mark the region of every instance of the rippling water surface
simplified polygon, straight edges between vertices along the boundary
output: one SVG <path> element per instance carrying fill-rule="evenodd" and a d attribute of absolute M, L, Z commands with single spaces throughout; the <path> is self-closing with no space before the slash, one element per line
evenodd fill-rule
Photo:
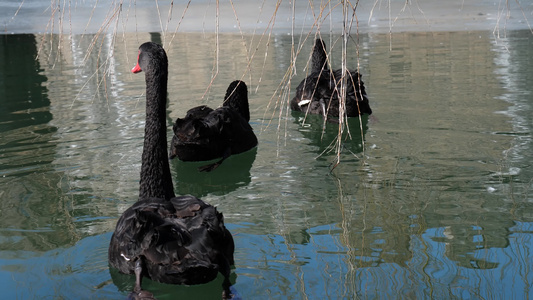
<path fill-rule="evenodd" d="M 533 87 L 531 32 L 509 31 L 506 38 L 497 39 L 489 32 L 400 33 L 389 35 L 360 35 L 359 63 L 374 112 L 370 118 L 350 119 L 351 139 L 343 140 L 341 163 L 331 171 L 336 155 L 326 150 L 339 129 L 335 123 L 322 130 L 322 119 L 288 112 L 286 102 L 303 76 L 312 41 L 303 44 L 289 92 L 280 85 L 290 66 L 291 37 L 273 34 L 270 40 L 258 36 L 220 35 L 218 61 L 215 57 L 216 36 L 208 34 L 179 34 L 165 41 L 170 63 L 168 124 L 191 107 L 202 104 L 218 107 L 229 82 L 240 77 L 249 84 L 251 123 L 259 138 L 258 149 L 229 158 L 220 168 L 209 174 L 199 174 L 196 163 L 171 162 L 177 192 L 194 194 L 219 207 L 236 241 L 235 268 L 232 277 L 236 291 L 245 299 L 433 298 L 518 299 L 532 297 L 533 165 Z M 23 35 L 0 36 L 0 267 L 0 282 L 4 299 L 83 298 L 123 298 L 132 288 L 134 280 L 107 267 L 107 245 L 119 215 L 137 200 L 144 122 L 144 76 L 130 74 L 141 41 L 162 41 L 158 33 L 118 36 L 115 45 L 111 36 L 103 37 L 95 50 L 86 56 L 92 36 L 75 36 L 61 40 L 57 36 Z M 160 299 L 220 297 L 222 277 L 203 286 L 173 286 L 146 281 L 145 286 Z M 326 36 L 335 66 L 339 66 L 341 44 L 332 45 Z M 355 45 L 351 43 L 350 66 L 356 66 Z M 208 90 L 213 74 L 217 76 Z"/>

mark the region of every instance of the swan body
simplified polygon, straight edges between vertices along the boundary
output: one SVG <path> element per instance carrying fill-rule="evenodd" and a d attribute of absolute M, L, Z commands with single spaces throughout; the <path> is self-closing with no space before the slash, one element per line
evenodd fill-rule
<path fill-rule="evenodd" d="M 310 75 L 305 78 L 297 87 L 295 97 L 291 100 L 290 105 L 292 110 L 313 114 L 323 115 L 325 117 L 338 117 L 341 85 L 343 72 L 339 69 L 333 71 L 328 69 L 327 64 L 327 57 L 325 43 L 320 39 L 316 39 L 312 55 L 311 70 Z M 347 70 L 346 74 L 345 109 L 346 116 L 351 117 L 372 113 L 366 93 L 363 81 L 361 79 L 362 75 L 355 71 Z"/>
<path fill-rule="evenodd" d="M 209 282 L 216 278 L 219 271 L 226 274 L 230 272 L 230 266 L 234 264 L 233 257 L 234 245 L 229 231 L 224 227 L 222 214 L 217 211 L 214 207 L 193 196 L 187 195 L 172 198 L 168 200 L 157 198 L 144 199 L 136 203 L 125 211 L 117 224 L 110 247 L 109 256 L 110 262 L 123 274 L 133 274 L 135 270 L 135 264 L 138 260 L 142 261 L 144 275 L 155 281 L 172 284 L 184 284 L 191 285 Z"/>
<path fill-rule="evenodd" d="M 250 118 L 246 83 L 236 80 L 231 83 L 227 90 L 222 107 L 215 109 L 204 106 L 195 107 L 189 110 L 184 118 L 178 118 L 173 125 L 174 135 L 171 142 L 170 151 L 170 158 L 178 157 L 181 161 L 203 161 L 221 158 L 217 163 L 200 168 L 204 171 L 211 171 L 220 165 L 222 161 L 231 155 L 241 153 L 250 150 L 258 144 L 257 138 L 248 122 Z"/>
<path fill-rule="evenodd" d="M 166 109 L 168 66 L 166 54 L 160 45 L 149 42 L 140 45 L 138 63 L 133 69 L 134 74 L 144 70 L 146 82 L 146 122 L 140 181 L 139 200 L 122 214 L 118 221 L 110 242 L 108 256 L 110 264 L 123 274 L 136 274 L 136 285 L 134 291 L 140 298 L 142 276 L 164 283 L 189 285 L 210 282 L 220 272 L 225 276 L 223 296 L 230 296 L 229 283 L 230 267 L 233 263 L 234 242 L 231 233 L 224 227 L 223 216 L 216 208 L 191 195 L 175 197 L 168 159 L 166 131 Z"/>

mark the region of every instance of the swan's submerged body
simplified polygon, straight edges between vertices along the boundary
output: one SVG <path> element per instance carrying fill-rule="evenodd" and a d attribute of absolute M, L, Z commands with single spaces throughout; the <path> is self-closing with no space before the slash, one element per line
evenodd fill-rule
<path fill-rule="evenodd" d="M 310 75 L 305 78 L 297 87 L 295 97 L 291 100 L 290 105 L 292 110 L 315 114 L 319 114 L 325 117 L 339 117 L 339 102 L 341 99 L 341 85 L 343 74 L 341 69 L 332 71 L 327 68 L 327 56 L 324 42 L 317 38 L 312 55 L 312 67 Z M 352 117 L 372 113 L 361 76 L 358 72 L 354 71 L 346 70 L 345 76 L 346 82 L 344 97 L 345 99 L 345 116 Z"/>
<path fill-rule="evenodd" d="M 190 109 L 184 118 L 178 118 L 173 127 L 174 136 L 173 136 L 170 148 L 170 158 L 178 157 L 181 161 L 204 161 L 219 158 L 223 160 L 233 154 L 241 153 L 249 150 L 256 146 L 258 142 L 252 128 L 249 124 L 249 112 L 246 83 L 240 81 L 234 81 L 228 87 L 223 106 L 216 109 L 212 109 L 206 106 L 200 106 Z M 221 161 L 211 167 L 210 170 L 214 169 Z"/>
<path fill-rule="evenodd" d="M 160 46 L 151 42 L 140 45 L 138 63 L 132 72 L 144 71 L 146 80 L 146 122 L 141 172 L 139 201 L 125 211 L 118 220 L 116 228 L 111 238 L 108 255 L 110 264 L 122 273 L 136 275 L 135 293 L 141 294 L 141 277 L 145 276 L 160 282 L 174 284 L 199 284 L 212 281 L 220 271 L 225 277 L 224 286 L 224 295 L 229 296 L 229 283 L 230 267 L 233 263 L 234 242 L 230 232 L 225 228 L 222 215 L 216 208 L 193 196 L 175 196 L 172 181 L 168 159 L 166 131 L 166 108 L 168 65 L 165 50 Z"/>

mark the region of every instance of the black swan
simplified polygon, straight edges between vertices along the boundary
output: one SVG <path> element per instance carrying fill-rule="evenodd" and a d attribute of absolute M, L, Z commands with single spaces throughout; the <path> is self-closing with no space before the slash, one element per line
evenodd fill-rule
<path fill-rule="evenodd" d="M 167 55 L 160 45 L 150 42 L 140 45 L 137 65 L 132 69 L 132 73 L 145 72 L 146 88 L 146 119 L 140 183 L 139 200 L 124 212 L 118 221 L 110 242 L 108 256 L 110 264 L 122 273 L 136 275 L 135 293 L 140 297 L 141 289 L 141 277 L 145 276 L 155 281 L 172 284 L 199 284 L 212 281 L 220 271 L 225 277 L 224 282 L 223 297 L 230 297 L 230 284 L 229 277 L 233 263 L 234 243 L 230 232 L 225 228 L 222 215 L 216 208 L 193 196 L 175 196 L 170 170 L 167 149 L 166 111 L 168 68 Z"/>
<path fill-rule="evenodd" d="M 332 71 L 328 69 L 326 59 L 327 61 L 326 47 L 324 43 L 321 39 L 316 39 L 312 54 L 311 70 L 310 75 L 299 84 L 296 90 L 296 96 L 291 100 L 290 105 L 292 110 L 313 114 L 319 114 L 325 117 L 339 117 L 339 92 L 341 87 L 342 69 Z M 366 93 L 363 81 L 361 79 L 362 75 L 355 71 L 348 70 L 346 74 L 346 98 L 345 112 L 346 116 L 351 117 L 372 113 Z"/>
<path fill-rule="evenodd" d="M 226 158 L 233 154 L 241 153 L 249 150 L 256 146 L 258 142 L 252 128 L 248 123 L 250 118 L 247 85 L 242 81 L 236 80 L 229 85 L 223 102 L 223 106 L 216 109 L 212 109 L 206 106 L 200 106 L 190 109 L 184 118 L 178 118 L 173 125 L 174 135 L 171 142 L 170 151 L 170 158 L 178 157 L 181 161 L 203 161 L 221 158 L 218 162 L 206 166 L 200 167 L 200 171 L 211 171 L 218 167 Z"/>

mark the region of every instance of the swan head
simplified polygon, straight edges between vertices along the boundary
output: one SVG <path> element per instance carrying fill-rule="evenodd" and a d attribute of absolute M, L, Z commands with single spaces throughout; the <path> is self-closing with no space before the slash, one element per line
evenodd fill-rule
<path fill-rule="evenodd" d="M 137 60 L 137 64 L 131 69 L 132 73 L 138 73 L 142 71 L 149 73 L 154 73 L 158 72 L 160 73 L 167 72 L 168 68 L 168 60 L 165 52 L 162 46 L 158 44 L 151 42 L 146 42 L 139 47 L 139 51 Z"/>

